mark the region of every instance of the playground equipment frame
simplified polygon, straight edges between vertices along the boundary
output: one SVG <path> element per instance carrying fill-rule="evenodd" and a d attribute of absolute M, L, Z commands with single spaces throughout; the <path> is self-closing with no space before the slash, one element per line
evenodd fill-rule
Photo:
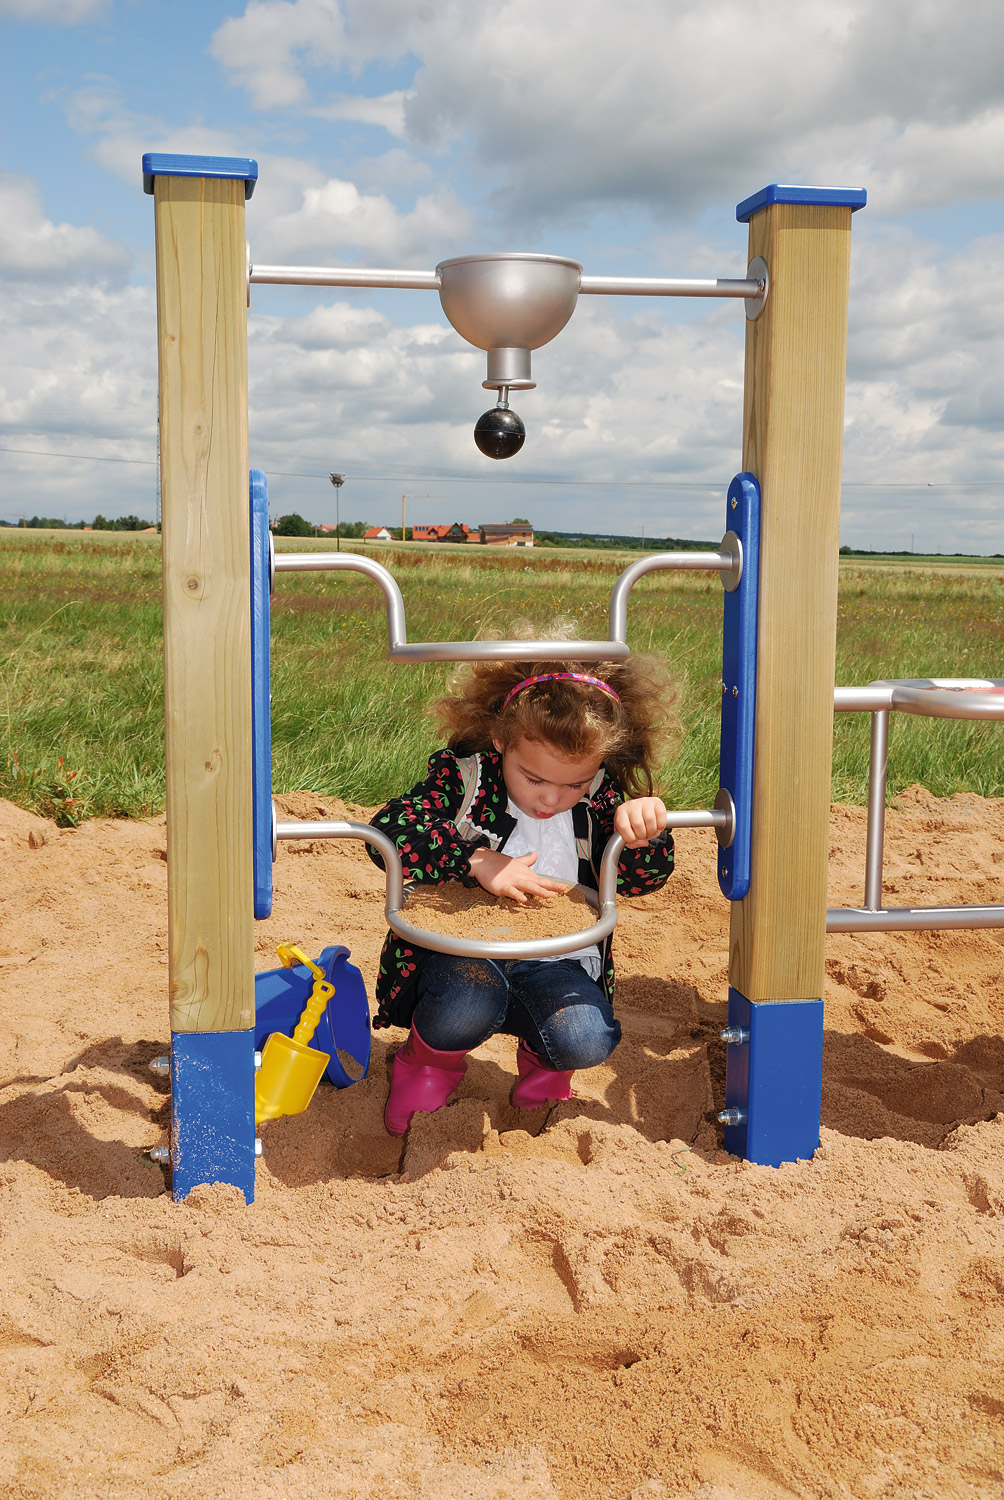
<path fill-rule="evenodd" d="M 174 1193 L 182 1198 L 198 1180 L 236 1181 L 249 1201 L 253 1193 L 253 799 L 249 549 L 247 541 L 247 301 L 254 272 L 245 234 L 245 206 L 258 174 L 251 159 L 147 155 L 143 161 L 144 186 L 154 199 L 157 269 L 164 580 L 165 684 Z M 728 1053 L 726 1147 L 755 1161 L 773 1164 L 812 1155 L 818 1143 L 834 642 L 851 214 L 866 202 L 863 189 L 772 185 L 737 206 L 737 219 L 749 226 L 747 274 L 730 285 L 584 276 L 579 291 L 613 295 L 724 295 L 743 299 L 747 315 L 742 470 L 762 492 L 755 731 L 752 783 L 752 882 L 732 903 L 729 1008 L 743 1011 Z M 213 1135 L 220 1167 L 204 1151 L 191 1171 L 185 1142 Z M 236 1080 L 226 1110 L 211 1119 L 223 1071 Z M 723 717 L 738 700 L 724 678 Z"/>

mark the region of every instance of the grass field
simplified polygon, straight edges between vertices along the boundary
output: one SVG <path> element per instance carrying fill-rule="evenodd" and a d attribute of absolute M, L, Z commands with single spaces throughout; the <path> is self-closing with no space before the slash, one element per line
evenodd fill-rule
<path fill-rule="evenodd" d="M 3 714 L 0 795 L 65 822 L 96 815 L 144 816 L 164 807 L 159 538 L 123 533 L 88 533 L 0 531 L 0 710 Z M 423 710 L 446 684 L 447 666 L 398 667 L 387 664 L 384 604 L 376 586 L 360 575 L 282 574 L 273 601 L 273 756 L 275 790 L 309 789 L 363 803 L 377 803 L 417 780 L 437 733 Z M 836 682 L 848 686 L 884 677 L 1004 675 L 1004 561 L 842 560 Z M 605 637 L 610 589 L 619 571 L 638 555 L 567 550 L 492 552 L 411 545 L 368 549 L 395 572 L 404 594 L 410 639 L 466 639 L 491 626 L 506 634 L 517 617 L 540 625 L 559 615 L 571 616 L 583 637 Z M 679 682 L 683 735 L 678 755 L 659 769 L 660 790 L 672 806 L 709 806 L 716 790 L 722 586 L 711 575 L 660 575 L 641 580 L 632 592 L 627 617 L 632 648 L 665 653 Z M 942 723 L 897 716 L 890 737 L 890 792 L 918 780 L 939 796 L 961 791 L 1004 796 L 1004 758 L 999 725 Z M 834 745 L 833 799 L 860 802 L 866 799 L 868 716 L 837 715 Z M 278 539 L 279 548 L 323 550 L 329 544 Z"/>

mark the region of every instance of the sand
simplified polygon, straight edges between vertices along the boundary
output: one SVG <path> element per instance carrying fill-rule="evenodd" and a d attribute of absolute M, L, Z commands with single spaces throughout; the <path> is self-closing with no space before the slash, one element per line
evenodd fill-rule
<path fill-rule="evenodd" d="M 513 898 L 495 896 L 476 886 L 468 888 L 455 880 L 436 886 L 414 886 L 409 889 L 403 914 L 414 927 L 432 932 L 481 941 L 525 941 L 580 932 L 596 922 L 597 913 L 582 887 L 564 885 L 564 889 L 546 897 L 529 897 L 522 903 Z"/>
<path fill-rule="evenodd" d="M 218 1185 L 175 1205 L 147 1148 L 165 1140 L 167 1085 L 146 1066 L 167 1044 L 164 823 L 94 822 L 66 831 L 0 802 L 0 1085 L 0 1495 L 33 1497 L 251 1497 L 441 1500 L 936 1500 L 1000 1496 L 1004 1485 L 1004 933 L 969 932 L 829 938 L 822 1145 L 813 1160 L 773 1170 L 737 1161 L 719 1149 L 728 909 L 717 893 L 713 837 L 681 830 L 677 871 L 664 892 L 626 904 L 616 940 L 624 1041 L 607 1066 L 576 1075 L 574 1099 L 539 1112 L 513 1112 L 514 1043 L 498 1038 L 475 1054 L 456 1104 L 416 1124 L 403 1146 L 381 1128 L 388 1058 L 403 1033 L 377 1032 L 370 1077 L 340 1094 L 324 1084 L 307 1114 L 265 1125 L 255 1207 Z M 897 903 L 1004 900 L 1004 803 L 910 791 L 888 816 L 888 896 Z M 274 941 L 348 944 L 371 989 L 382 932 L 379 873 L 356 844 L 284 846 L 276 868 L 276 914 L 258 927 L 257 965 L 273 968 Z M 834 807 L 831 901 L 859 901 L 863 867 L 864 810 Z M 302 793 L 282 804 L 295 817 L 359 815 Z"/>

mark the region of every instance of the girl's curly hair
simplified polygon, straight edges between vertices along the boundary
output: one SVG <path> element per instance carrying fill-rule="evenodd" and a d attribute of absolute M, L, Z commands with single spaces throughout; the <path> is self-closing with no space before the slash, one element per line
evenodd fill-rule
<path fill-rule="evenodd" d="M 447 747 L 467 753 L 489 750 L 498 744 L 506 750 L 521 739 L 544 743 L 568 759 L 598 758 L 627 795 L 652 795 L 652 770 L 660 752 L 678 737 L 677 724 L 672 710 L 678 693 L 663 662 L 653 655 L 632 655 L 621 661 L 497 661 L 466 664 L 452 678 L 449 694 L 434 704 L 431 711 L 448 736 Z M 508 692 L 523 679 L 548 672 L 579 671 L 603 680 L 618 693 L 619 702 L 592 685 L 566 681 L 539 682 L 521 691 L 502 709 Z M 560 618 L 539 634 L 524 620 L 515 623 L 508 639 L 574 640 L 574 626 Z M 485 639 L 500 638 L 494 632 Z"/>

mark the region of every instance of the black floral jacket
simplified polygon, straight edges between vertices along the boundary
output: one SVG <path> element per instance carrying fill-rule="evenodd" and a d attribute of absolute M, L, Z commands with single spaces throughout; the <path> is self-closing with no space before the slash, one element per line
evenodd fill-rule
<path fill-rule="evenodd" d="M 501 755 L 494 751 L 466 755 L 443 749 L 429 758 L 427 778 L 402 796 L 391 800 L 370 822 L 393 839 L 400 853 L 406 881 L 471 880 L 469 856 L 478 847 L 502 849 L 516 826 L 503 780 Z M 596 891 L 602 853 L 613 832 L 614 815 L 624 793 L 605 769 L 601 769 L 580 802 L 572 808 L 579 883 Z M 429 953 L 388 931 L 381 955 L 376 990 L 378 1010 L 373 1027 L 409 1026 L 416 1002 L 417 969 Z M 661 889 L 674 868 L 674 845 L 668 830 L 647 845 L 622 852 L 618 866 L 617 892 L 628 897 Z M 601 984 L 612 1001 L 614 982 L 610 937 L 601 942 Z M 377 851 L 366 845 L 371 858 L 382 870 L 384 862 Z"/>

